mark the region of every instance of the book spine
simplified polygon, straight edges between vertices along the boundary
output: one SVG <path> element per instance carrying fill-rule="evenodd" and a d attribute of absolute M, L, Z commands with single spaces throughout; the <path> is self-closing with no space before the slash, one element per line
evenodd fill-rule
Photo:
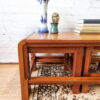
<path fill-rule="evenodd" d="M 93 24 L 100 24 L 100 19 L 84 19 L 84 23 Z"/>
<path fill-rule="evenodd" d="M 85 33 L 89 32 L 87 33 L 100 33 L 100 31 L 96 31 L 92 30 L 94 31 L 90 30 L 81 30 L 80 32 Z"/>
<path fill-rule="evenodd" d="M 100 31 L 100 27 L 97 27 L 93 26 L 95 27 L 92 26 L 88 27 L 90 26 L 85 26 L 81 29 L 84 30 L 89 30 Z"/>
<path fill-rule="evenodd" d="M 100 24 L 85 24 L 85 22 L 83 26 L 89 26 L 87 27 L 91 26 L 95 27 L 94 26 L 96 27 L 100 27 Z"/>

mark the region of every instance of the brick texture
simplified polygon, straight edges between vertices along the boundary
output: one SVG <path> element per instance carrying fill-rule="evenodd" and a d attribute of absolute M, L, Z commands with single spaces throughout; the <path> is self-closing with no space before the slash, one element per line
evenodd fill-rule
<path fill-rule="evenodd" d="M 39 3 L 37 3 L 37 0 L 0 0 L 0 61 L 1 63 L 18 62 L 17 46 L 19 41 L 27 36 L 31 33 L 32 33 L 36 32 L 39 26 L 39 18 L 41 9 L 39 5 Z M 48 6 L 48 27 L 50 27 L 51 17 L 52 13 L 57 12 L 60 14 L 59 30 L 60 32 L 67 31 L 73 31 L 73 30 L 78 19 L 87 18 L 100 18 L 100 0 L 50 0 Z"/>

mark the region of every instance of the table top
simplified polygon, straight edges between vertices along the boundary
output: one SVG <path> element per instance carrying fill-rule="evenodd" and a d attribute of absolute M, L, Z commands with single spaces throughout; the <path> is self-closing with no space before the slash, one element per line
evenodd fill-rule
<path fill-rule="evenodd" d="M 67 32 L 63 33 L 54 34 L 46 33 L 34 33 L 29 36 L 25 39 L 27 42 L 33 41 L 34 42 L 42 42 L 40 43 L 45 42 L 46 44 L 46 42 L 48 43 L 51 42 L 49 43 L 54 42 L 60 42 L 58 43 L 63 42 L 74 42 L 72 43 L 77 42 L 96 42 L 100 43 L 100 34 L 80 34 L 82 35 L 72 32 Z"/>
<path fill-rule="evenodd" d="M 64 33 L 53 34 L 47 33 L 34 33 L 27 37 L 26 39 L 29 40 L 100 40 L 100 34 L 79 34 L 72 32 L 66 32 Z"/>

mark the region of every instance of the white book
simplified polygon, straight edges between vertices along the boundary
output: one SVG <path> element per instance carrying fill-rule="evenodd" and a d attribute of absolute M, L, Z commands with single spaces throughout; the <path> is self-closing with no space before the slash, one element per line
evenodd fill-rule
<path fill-rule="evenodd" d="M 74 32 L 79 34 L 80 32 L 80 30 L 74 30 Z"/>

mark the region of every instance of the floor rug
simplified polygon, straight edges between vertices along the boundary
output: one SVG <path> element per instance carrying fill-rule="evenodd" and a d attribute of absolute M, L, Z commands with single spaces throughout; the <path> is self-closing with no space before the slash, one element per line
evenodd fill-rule
<path fill-rule="evenodd" d="M 88 93 L 73 94 L 71 90 L 71 87 L 73 86 L 69 85 L 36 85 L 32 86 L 32 100 L 100 100 L 100 85 L 93 85 L 89 86 L 89 90 Z M 71 76 L 70 72 L 68 71 L 65 72 L 64 69 L 64 65 L 62 64 L 38 64 L 37 67 L 38 71 L 37 69 L 36 71 L 32 73 L 32 77 L 37 77 L 48 76 L 46 77 L 55 76 Z M 91 65 L 91 67 L 90 71 L 92 72 L 97 71 L 95 72 L 99 72 L 97 67 L 95 65 Z"/>

